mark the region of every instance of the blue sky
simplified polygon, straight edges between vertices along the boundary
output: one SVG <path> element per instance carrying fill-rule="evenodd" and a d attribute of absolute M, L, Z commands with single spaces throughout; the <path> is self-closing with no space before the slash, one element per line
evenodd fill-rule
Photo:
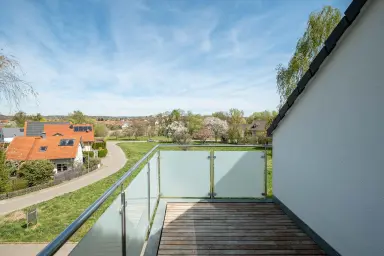
<path fill-rule="evenodd" d="M 231 108 L 243 109 L 246 114 L 267 109 L 274 110 L 279 102 L 275 80 L 275 67 L 280 63 L 286 64 L 294 50 L 297 39 L 302 35 L 309 14 L 325 5 L 331 5 L 344 11 L 352 0 L 209 0 L 130 1 L 106 0 L 70 0 L 66 1 L 52 0 L 2 0 L 0 11 L 0 47 L 7 53 L 17 57 L 25 73 L 25 80 L 31 83 L 39 94 L 38 101 L 31 99 L 21 104 L 20 109 L 28 113 L 66 114 L 78 108 L 89 115 L 147 115 L 178 108 L 204 114 Z M 0 102 L 0 113 L 7 114 L 14 112 L 5 102 Z"/>

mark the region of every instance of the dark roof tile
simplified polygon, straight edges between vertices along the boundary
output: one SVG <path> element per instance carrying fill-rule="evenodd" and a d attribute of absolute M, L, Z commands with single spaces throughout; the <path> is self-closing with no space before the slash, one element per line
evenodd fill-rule
<path fill-rule="evenodd" d="M 337 42 L 343 34 L 345 30 L 349 27 L 349 24 L 346 17 L 343 17 L 331 33 L 327 40 L 325 42 L 325 46 L 329 54 L 330 53 L 331 53 L 334 48 L 335 47 Z"/>
<path fill-rule="evenodd" d="M 311 78 L 312 76 L 310 71 L 308 70 L 303 76 L 299 82 L 298 82 L 297 86 L 299 94 L 304 90 L 307 84 Z"/>
<path fill-rule="evenodd" d="M 281 109 L 280 108 L 279 115 L 282 117 L 284 117 L 289 108 L 288 104 L 286 102 Z"/>
<path fill-rule="evenodd" d="M 310 65 L 310 67 L 309 68 L 312 75 L 312 76 L 317 72 L 321 65 L 328 55 L 328 53 L 324 46 L 319 52 Z"/>
<path fill-rule="evenodd" d="M 348 7 L 344 13 L 349 23 L 352 23 L 357 16 L 360 12 L 361 9 L 367 1 L 368 0 L 354 0 Z"/>

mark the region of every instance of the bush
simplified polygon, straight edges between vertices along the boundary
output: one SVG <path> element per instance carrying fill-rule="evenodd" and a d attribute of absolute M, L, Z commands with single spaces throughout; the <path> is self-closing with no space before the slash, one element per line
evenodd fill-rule
<path fill-rule="evenodd" d="M 101 142 L 97 142 L 93 143 L 92 148 L 97 150 L 101 148 L 102 149 L 106 149 L 106 142 L 104 141 L 99 141 Z"/>
<path fill-rule="evenodd" d="M 106 137 L 108 134 L 108 129 L 106 125 L 102 124 L 96 124 L 94 127 L 94 132 L 96 137 Z"/>
<path fill-rule="evenodd" d="M 108 152 L 108 150 L 106 149 L 102 149 L 98 151 L 98 157 L 101 157 L 102 158 L 106 156 Z"/>
<path fill-rule="evenodd" d="M 85 170 L 87 170 L 89 166 L 90 169 L 96 168 L 99 163 L 100 165 L 101 160 L 97 158 L 87 157 L 86 156 L 83 166 Z"/>
<path fill-rule="evenodd" d="M 89 156 L 90 157 L 94 157 L 94 151 L 83 151 L 83 155 L 84 157 Z"/>
<path fill-rule="evenodd" d="M 18 173 L 20 177 L 28 181 L 28 186 L 33 186 L 47 182 L 52 179 L 53 175 L 54 165 L 51 161 L 47 160 L 36 160 L 34 161 L 27 161 L 25 162 L 21 165 Z"/>
<path fill-rule="evenodd" d="M 28 186 L 28 181 L 24 179 L 16 178 L 17 179 L 12 179 L 10 180 L 10 184 L 9 186 L 11 191 L 15 191 L 27 188 Z"/>
<path fill-rule="evenodd" d="M 6 164 L 5 151 L 1 149 L 0 149 L 0 192 L 4 192 L 8 190 L 9 171 L 7 170 L 5 162 Z"/>

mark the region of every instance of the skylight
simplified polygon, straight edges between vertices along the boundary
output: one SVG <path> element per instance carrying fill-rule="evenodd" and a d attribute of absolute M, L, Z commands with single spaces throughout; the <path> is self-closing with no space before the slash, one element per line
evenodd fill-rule
<path fill-rule="evenodd" d="M 47 146 L 41 146 L 39 150 L 40 152 L 44 152 L 47 151 Z"/>

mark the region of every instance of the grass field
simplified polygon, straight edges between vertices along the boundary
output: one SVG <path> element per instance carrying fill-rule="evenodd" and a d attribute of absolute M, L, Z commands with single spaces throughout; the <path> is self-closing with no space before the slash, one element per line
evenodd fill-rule
<path fill-rule="evenodd" d="M 87 208 L 91 204 L 99 197 L 132 166 L 146 154 L 157 143 L 121 143 L 120 146 L 124 151 L 128 159 L 126 165 L 116 173 L 102 180 L 81 189 L 55 198 L 37 205 L 39 213 L 39 223 L 27 229 L 25 227 L 25 215 L 24 210 L 17 211 L 0 218 L 0 242 L 49 242 L 61 232 Z M 111 196 L 109 200 L 80 228 L 71 239 L 71 241 L 79 241 L 99 217 L 112 202 L 115 197 L 116 198 L 118 191 L 115 196 Z M 225 150 L 229 151 L 254 150 L 261 150 L 253 148 L 231 148 L 215 147 L 192 147 L 187 150 Z M 268 195 L 272 195 L 272 162 L 271 151 L 268 151 Z M 181 150 L 181 147 L 168 147 L 161 150 Z M 129 178 L 125 185 L 127 185 L 137 174 L 141 168 L 138 168 L 136 173 Z"/>
<path fill-rule="evenodd" d="M 117 140 L 122 141 L 126 140 L 129 141 L 146 141 L 150 138 L 147 136 L 139 136 L 135 139 L 134 137 L 119 137 Z M 171 139 L 164 136 L 152 136 L 151 139 L 157 141 L 171 141 Z M 116 140 L 116 139 L 116 137 L 111 136 L 106 139 L 108 140 Z"/>
<path fill-rule="evenodd" d="M 124 151 L 128 159 L 126 165 L 116 173 L 108 177 L 93 184 L 76 191 L 57 197 L 48 201 L 37 204 L 39 219 L 39 224 L 29 229 L 25 229 L 25 215 L 22 210 L 0 217 L 0 242 L 47 242 L 53 239 L 81 214 L 84 210 L 98 198 L 132 166 L 146 154 L 157 143 L 127 143 L 120 145 Z M 114 197 L 112 196 L 71 239 L 73 241 L 78 241 L 88 230 L 98 218 L 112 202 Z M 134 178 L 134 174 L 128 182 Z"/>

